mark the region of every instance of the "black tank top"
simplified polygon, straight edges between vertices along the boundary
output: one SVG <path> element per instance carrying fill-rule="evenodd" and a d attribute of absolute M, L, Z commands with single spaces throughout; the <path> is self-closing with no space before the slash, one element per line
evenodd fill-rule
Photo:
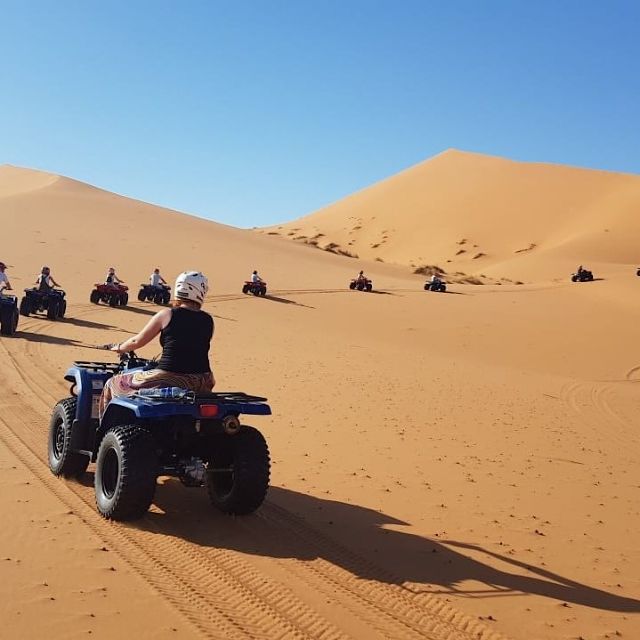
<path fill-rule="evenodd" d="M 162 330 L 160 340 L 163 350 L 161 358 L 158 364 L 158 369 L 178 373 L 206 373 L 210 371 L 208 354 L 214 329 L 213 318 L 207 313 L 203 311 L 194 311 L 180 307 L 172 309 L 170 321 L 166 328 Z"/>

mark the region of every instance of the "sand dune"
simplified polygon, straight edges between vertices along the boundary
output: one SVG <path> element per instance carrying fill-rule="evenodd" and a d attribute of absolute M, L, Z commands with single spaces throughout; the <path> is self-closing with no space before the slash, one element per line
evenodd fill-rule
<path fill-rule="evenodd" d="M 6 477 L 0 500 L 5 525 L 0 532 L 0 616 L 18 637 L 116 637 L 126 631 L 148 638 L 389 638 L 549 640 L 640 636 L 640 554 L 634 541 L 638 530 L 640 357 L 634 350 L 640 316 L 639 279 L 627 264 L 635 259 L 622 229 L 632 235 L 636 222 L 627 212 L 636 195 L 637 178 L 554 167 L 536 167 L 453 152 L 396 178 L 412 182 L 415 173 L 434 188 L 463 163 L 482 167 L 441 222 L 442 235 L 433 246 L 449 251 L 449 240 L 487 251 L 496 275 L 543 274 L 530 285 L 452 285 L 450 294 L 426 293 L 406 266 L 409 259 L 443 263 L 446 255 L 413 254 L 411 234 L 390 236 L 384 259 L 399 265 L 343 257 L 277 236 L 236 229 L 118 196 L 75 181 L 24 169 L 0 167 L 0 219 L 4 260 L 15 288 L 26 286 L 45 262 L 69 293 L 68 319 L 54 324 L 40 317 L 21 318 L 18 335 L 0 339 L 0 466 Z M 139 329 L 157 307 L 135 303 L 122 310 L 89 304 L 89 290 L 111 264 L 135 287 L 157 264 L 169 278 L 188 266 L 203 269 L 213 284 L 206 308 L 217 318 L 212 357 L 220 387 L 268 395 L 275 415 L 253 422 L 267 436 L 273 455 L 272 489 L 265 505 L 255 517 L 229 519 L 211 511 L 203 493 L 164 479 L 150 514 L 134 525 L 109 525 L 94 512 L 90 472 L 85 483 L 58 481 L 46 468 L 45 441 L 50 407 L 69 392 L 61 375 L 72 359 L 105 357 L 90 346 L 121 339 Z M 544 191 L 569 184 L 582 194 L 563 201 L 581 210 L 550 232 L 551 213 L 502 224 L 499 213 L 470 207 L 471 185 L 500 183 L 513 203 L 526 186 L 544 203 Z M 589 250 L 603 280 L 572 285 L 562 270 Z M 262 299 L 240 294 L 241 282 L 255 267 L 269 280 L 270 296 Z M 361 267 L 373 277 L 377 295 L 348 291 L 346 282 Z M 542 270 L 547 261 L 559 271 L 560 282 Z M 377 186 L 397 203 L 391 182 Z M 609 231 L 599 231 L 607 202 Z M 160 347 L 151 344 L 143 353 L 152 356 Z"/>
<path fill-rule="evenodd" d="M 528 280 L 549 279 L 572 268 L 579 262 L 629 264 L 640 260 L 636 240 L 640 233 L 640 177 L 547 164 L 518 162 L 472 153 L 449 150 L 303 218 L 273 227 L 266 231 L 327 247 L 329 243 L 367 260 L 377 259 L 404 265 L 437 264 L 450 273 L 482 274 Z"/>

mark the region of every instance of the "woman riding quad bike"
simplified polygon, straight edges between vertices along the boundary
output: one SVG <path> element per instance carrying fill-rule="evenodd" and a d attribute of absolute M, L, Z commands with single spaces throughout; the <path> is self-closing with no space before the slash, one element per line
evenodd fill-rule
<path fill-rule="evenodd" d="M 434 274 L 424 285 L 424 290 L 429 291 L 442 292 L 446 292 L 446 284 L 441 279 L 438 275 Z"/>
<path fill-rule="evenodd" d="M 141 284 L 138 294 L 138 299 L 140 302 L 149 301 L 159 305 L 165 305 L 169 304 L 171 297 L 170 288 L 165 280 L 160 273 L 159 268 L 155 268 L 149 279 L 149 284 Z"/>
<path fill-rule="evenodd" d="M 210 315 L 200 310 L 209 286 L 202 273 L 190 271 L 180 275 L 175 284 L 176 307 L 158 312 L 138 335 L 110 348 L 120 354 L 120 363 L 76 361 L 64 377 L 72 384 L 71 396 L 58 402 L 54 408 L 49 426 L 48 449 L 49 467 L 55 475 L 70 478 L 82 477 L 90 462 L 95 462 L 94 484 L 97 510 L 106 519 L 127 520 L 142 517 L 152 503 L 158 476 L 176 477 L 187 487 L 206 487 L 212 505 L 225 513 L 239 515 L 252 513 L 262 504 L 269 486 L 270 460 L 267 442 L 258 430 L 240 421 L 240 415 L 271 415 L 266 398 L 238 392 L 211 392 L 214 382 L 208 357 L 214 326 Z M 132 350 L 148 343 L 159 334 L 163 350 L 160 362 L 138 358 Z"/>
<path fill-rule="evenodd" d="M 96 283 L 94 288 L 91 292 L 90 297 L 90 301 L 95 304 L 102 302 L 111 306 L 111 307 L 124 306 L 128 305 L 128 288 L 122 280 L 116 275 L 114 267 L 110 267 L 108 271 L 103 284 Z"/>
<path fill-rule="evenodd" d="M 25 294 L 20 303 L 19 313 L 24 316 L 28 316 L 32 313 L 41 312 L 46 312 L 48 319 L 55 320 L 64 317 L 67 305 L 65 298 L 65 292 L 60 289 L 54 288 L 60 286 L 52 276 L 48 266 L 43 266 L 40 273 L 35 281 L 36 287 L 25 289 Z"/>
<path fill-rule="evenodd" d="M 571 277 L 572 282 L 587 282 L 593 280 L 593 276 L 592 272 L 584 268 L 581 264 L 576 271 Z"/>
<path fill-rule="evenodd" d="M 356 289 L 360 291 L 372 291 L 372 281 L 365 276 L 363 271 L 361 270 L 356 278 L 352 279 L 348 287 L 352 290 Z"/>
<path fill-rule="evenodd" d="M 157 368 L 145 371 L 115 375 L 105 383 L 100 403 L 101 416 L 112 397 L 132 395 L 145 388 L 178 386 L 199 393 L 211 391 L 215 383 L 209 361 L 208 354 L 214 329 L 213 317 L 200 309 L 208 290 L 208 280 L 201 272 L 190 271 L 180 274 L 176 280 L 174 290 L 175 306 L 171 309 L 164 309 L 155 314 L 139 334 L 111 347 L 112 351 L 119 353 L 131 352 L 144 346 L 160 335 L 160 343 L 163 349 Z"/>
<path fill-rule="evenodd" d="M 250 280 L 245 282 L 241 291 L 245 294 L 251 293 L 255 296 L 265 296 L 267 292 L 267 284 L 259 275 L 257 270 L 254 270 Z"/>

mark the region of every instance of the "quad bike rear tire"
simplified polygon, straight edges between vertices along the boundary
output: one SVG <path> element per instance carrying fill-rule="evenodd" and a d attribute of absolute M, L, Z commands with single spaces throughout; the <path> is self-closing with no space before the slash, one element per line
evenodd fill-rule
<path fill-rule="evenodd" d="M 89 456 L 75 452 L 77 437 L 77 426 L 74 422 L 76 416 L 77 398 L 71 397 L 60 401 L 54 408 L 49 427 L 48 444 L 48 456 L 49 468 L 54 475 L 70 478 L 79 478 L 86 470 L 90 461 Z"/>
<path fill-rule="evenodd" d="M 100 445 L 97 456 L 95 474 L 95 493 L 97 509 L 104 518 L 115 520 L 131 520 L 144 516 L 152 502 L 155 491 L 158 466 L 155 441 L 148 431 L 137 425 L 119 425 L 107 431 Z"/>
<path fill-rule="evenodd" d="M 250 288 L 250 286 L 245 284 L 242 288 L 242 292 L 243 294 L 247 294 L 249 292 Z"/>
<path fill-rule="evenodd" d="M 27 317 L 31 314 L 31 306 L 29 298 L 25 295 L 21 300 L 19 311 L 20 315 Z"/>
<path fill-rule="evenodd" d="M 261 433 L 253 427 L 243 426 L 236 435 L 225 436 L 221 446 L 215 450 L 207 472 L 207 487 L 210 500 L 214 507 L 227 514 L 244 515 L 254 512 L 264 501 L 269 486 L 270 470 L 270 458 L 267 444 Z"/>
<path fill-rule="evenodd" d="M 113 308 L 117 307 L 118 305 L 119 299 L 119 295 L 117 294 L 111 294 L 109 297 L 109 306 Z"/>
<path fill-rule="evenodd" d="M 355 290 L 356 288 L 356 284 L 355 282 L 351 282 L 349 285 L 349 287 L 351 290 Z"/>
<path fill-rule="evenodd" d="M 90 296 L 90 302 L 94 304 L 99 304 L 100 298 L 100 292 L 97 290 L 92 290 Z"/>
<path fill-rule="evenodd" d="M 138 292 L 137 297 L 138 301 L 143 302 L 148 298 L 144 289 L 142 289 Z"/>
<path fill-rule="evenodd" d="M 372 290 L 372 284 L 370 283 L 368 283 L 365 285 L 366 291 L 371 292 Z"/>
<path fill-rule="evenodd" d="M 59 315 L 59 303 L 57 299 L 51 296 L 48 301 L 46 315 L 49 320 L 54 320 L 58 319 Z"/>
<path fill-rule="evenodd" d="M 8 336 L 15 334 L 17 329 L 19 314 L 17 307 L 12 305 L 6 304 L 8 305 L 0 305 L 0 334 Z"/>

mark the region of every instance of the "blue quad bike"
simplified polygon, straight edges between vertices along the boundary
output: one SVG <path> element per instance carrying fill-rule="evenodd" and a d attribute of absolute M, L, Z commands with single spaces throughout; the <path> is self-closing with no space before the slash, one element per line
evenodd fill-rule
<path fill-rule="evenodd" d="M 38 312 L 46 313 L 46 317 L 51 320 L 62 319 L 66 313 L 67 303 L 65 297 L 65 291 L 58 289 L 52 289 L 48 291 L 41 291 L 37 288 L 29 288 L 24 290 L 25 294 L 20 303 L 19 311 L 20 315 L 26 316 Z"/>
<path fill-rule="evenodd" d="M 252 513 L 263 503 L 268 489 L 270 473 L 270 458 L 267 443 L 258 429 L 240 423 L 240 415 L 272 415 L 265 398 L 238 392 L 196 394 L 176 387 L 140 390 L 135 396 L 114 397 L 99 420 L 98 405 L 104 383 L 114 374 L 154 368 L 155 363 L 130 353 L 121 355 L 120 363 L 78 361 L 66 372 L 65 379 L 71 383 L 71 396 L 56 403 L 51 417 L 48 440 L 49 467 L 54 475 L 75 478 L 82 476 L 90 462 L 95 462 L 94 486 L 97 509 L 104 518 L 115 520 L 131 520 L 143 516 L 152 504 L 158 476 L 173 476 L 189 487 L 206 486 L 212 505 L 224 513 L 241 515 Z"/>
<path fill-rule="evenodd" d="M 434 282 L 427 280 L 423 287 L 425 291 L 446 292 L 446 283 L 440 280 Z"/>
<path fill-rule="evenodd" d="M 139 301 L 142 302 L 146 301 L 153 302 L 158 305 L 168 305 L 171 298 L 171 288 L 167 285 L 160 285 L 156 288 L 150 284 L 143 284 L 140 285 L 140 289 L 137 296 Z"/>
<path fill-rule="evenodd" d="M 2 335 L 9 336 L 14 335 L 17 329 L 19 316 L 17 297 L 12 295 L 4 295 L 0 289 L 0 334 Z"/>

